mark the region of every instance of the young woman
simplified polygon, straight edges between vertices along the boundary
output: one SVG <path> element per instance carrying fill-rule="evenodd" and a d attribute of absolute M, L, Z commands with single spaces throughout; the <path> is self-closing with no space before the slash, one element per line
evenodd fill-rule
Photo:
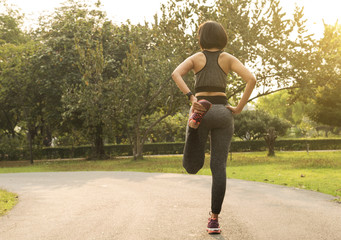
<path fill-rule="evenodd" d="M 226 163 L 230 144 L 234 129 L 233 114 L 239 114 L 246 104 L 253 90 L 256 83 L 256 79 L 251 73 L 237 58 L 223 51 L 227 43 L 227 36 L 225 31 L 221 24 L 213 21 L 209 21 L 204 23 L 200 26 L 198 31 L 199 43 L 202 51 L 190 56 L 177 67 L 171 75 L 180 90 L 188 97 L 192 104 L 190 113 L 198 113 L 199 117 L 204 115 L 198 127 L 194 127 L 190 120 L 186 132 L 186 139 L 183 160 L 183 165 L 189 174 L 196 174 L 202 167 L 204 163 L 205 153 L 205 145 L 209 133 L 211 140 L 211 153 L 210 166 L 212 174 L 211 213 L 207 228 L 208 233 L 220 233 L 220 228 L 218 220 L 225 194 L 226 184 Z M 231 71 L 237 73 L 246 83 L 246 87 L 241 99 L 236 107 L 227 105 L 226 89 L 227 83 L 227 74 Z M 193 94 L 184 81 L 182 77 L 192 70 L 195 74 L 195 95 Z M 207 100 L 204 105 L 199 103 L 202 99 Z M 207 101 L 213 105 L 209 108 Z"/>

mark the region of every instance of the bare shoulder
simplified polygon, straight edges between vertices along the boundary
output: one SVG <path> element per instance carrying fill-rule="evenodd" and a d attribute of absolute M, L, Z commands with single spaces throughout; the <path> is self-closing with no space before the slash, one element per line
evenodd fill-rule
<path fill-rule="evenodd" d="M 220 59 L 226 63 L 231 62 L 229 61 L 234 61 L 236 58 L 232 55 L 226 52 L 222 52 L 219 57 Z"/>
<path fill-rule="evenodd" d="M 231 65 L 233 61 L 233 59 L 234 57 L 230 54 L 226 52 L 222 52 L 219 56 L 218 63 L 219 65 L 226 74 L 228 74 L 229 73 L 231 69 Z"/>
<path fill-rule="evenodd" d="M 194 61 L 200 61 L 204 59 L 205 59 L 205 55 L 201 52 L 198 52 L 189 57 Z"/>
<path fill-rule="evenodd" d="M 201 52 L 200 52 L 193 54 L 191 57 L 191 59 L 193 63 L 193 67 L 194 73 L 196 73 L 202 69 L 204 67 L 206 63 L 206 59 L 205 55 Z"/>

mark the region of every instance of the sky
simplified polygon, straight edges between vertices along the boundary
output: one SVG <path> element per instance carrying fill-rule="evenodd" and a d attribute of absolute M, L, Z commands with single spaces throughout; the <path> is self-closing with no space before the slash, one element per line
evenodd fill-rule
<path fill-rule="evenodd" d="M 309 32 L 314 33 L 317 39 L 323 36 L 323 28 L 324 30 L 322 19 L 328 24 L 334 24 L 338 18 L 341 24 L 341 0 L 281 0 L 281 4 L 285 12 L 291 15 L 296 3 L 299 7 L 304 6 L 304 14 L 307 19 L 307 24 Z M 145 20 L 152 21 L 153 15 L 159 11 L 161 2 L 166 4 L 167 0 L 101 0 L 104 10 L 112 21 L 117 24 L 124 22 L 129 18 L 134 25 L 139 22 L 143 23 Z M 25 26 L 27 27 L 36 25 L 38 21 L 39 16 L 48 12 L 53 12 L 54 8 L 59 7 L 61 3 L 66 0 L 7 0 L 7 3 L 16 5 L 26 16 Z M 88 0 L 94 3 L 95 0 Z"/>

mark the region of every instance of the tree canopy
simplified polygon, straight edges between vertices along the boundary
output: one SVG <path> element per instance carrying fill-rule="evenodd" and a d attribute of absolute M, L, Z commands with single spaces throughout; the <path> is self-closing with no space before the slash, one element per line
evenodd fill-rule
<path fill-rule="evenodd" d="M 308 110 L 308 116 L 315 121 L 324 124 L 336 127 L 341 127 L 341 93 L 340 95 L 341 83 L 341 25 L 337 23 L 334 25 L 325 25 L 324 37 L 318 42 L 318 50 L 316 53 L 319 57 L 319 61 L 315 71 L 316 75 L 311 78 L 312 85 L 310 88 L 309 100 L 312 102 L 311 106 Z"/>
<path fill-rule="evenodd" d="M 198 25 L 208 20 L 220 21 L 227 31 L 229 42 L 224 50 L 235 56 L 254 72 L 258 80 L 258 94 L 256 98 L 284 89 L 301 89 L 311 85 L 311 75 L 317 65 L 312 66 L 313 57 L 317 57 L 315 43 L 307 32 L 302 8 L 297 8 L 292 16 L 288 16 L 282 9 L 279 0 L 236 0 L 232 1 L 216 0 L 211 6 L 204 0 L 170 0 L 161 6 L 161 14 L 155 16 L 153 21 L 134 25 L 128 21 L 119 25 L 113 24 L 106 15 L 99 1 L 93 4 L 82 1 L 68 0 L 51 15 L 42 16 L 38 29 L 27 34 L 20 29 L 21 19 L 20 13 L 9 10 L 0 16 L 0 100 L 0 131 L 8 136 L 16 134 L 15 127 L 19 126 L 40 144 L 42 138 L 56 136 L 74 136 L 84 139 L 94 146 L 94 154 L 96 158 L 106 157 L 103 147 L 105 142 L 112 142 L 115 136 L 125 136 L 132 145 L 135 159 L 142 157 L 144 143 L 150 138 L 154 127 L 169 116 L 185 111 L 189 104 L 186 99 L 170 79 L 171 72 L 179 63 L 192 54 L 200 50 L 197 40 Z M 236 75 L 232 73 L 228 75 L 228 86 L 227 95 L 231 104 L 239 99 L 246 84 Z M 323 59 L 330 68 L 338 61 L 333 48 L 329 47 L 328 36 L 320 41 L 320 51 L 325 52 Z M 194 82 L 193 74 L 187 74 L 185 81 L 192 90 Z M 336 83 L 323 84 L 320 92 L 333 90 Z M 334 43 L 339 35 L 333 35 L 336 30 L 328 30 L 332 37 Z"/>

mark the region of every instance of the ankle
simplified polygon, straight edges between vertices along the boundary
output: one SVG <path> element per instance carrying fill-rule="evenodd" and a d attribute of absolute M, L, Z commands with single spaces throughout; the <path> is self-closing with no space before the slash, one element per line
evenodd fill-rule
<path fill-rule="evenodd" d="M 214 219 L 218 219 L 218 214 L 211 213 L 211 218 Z"/>

